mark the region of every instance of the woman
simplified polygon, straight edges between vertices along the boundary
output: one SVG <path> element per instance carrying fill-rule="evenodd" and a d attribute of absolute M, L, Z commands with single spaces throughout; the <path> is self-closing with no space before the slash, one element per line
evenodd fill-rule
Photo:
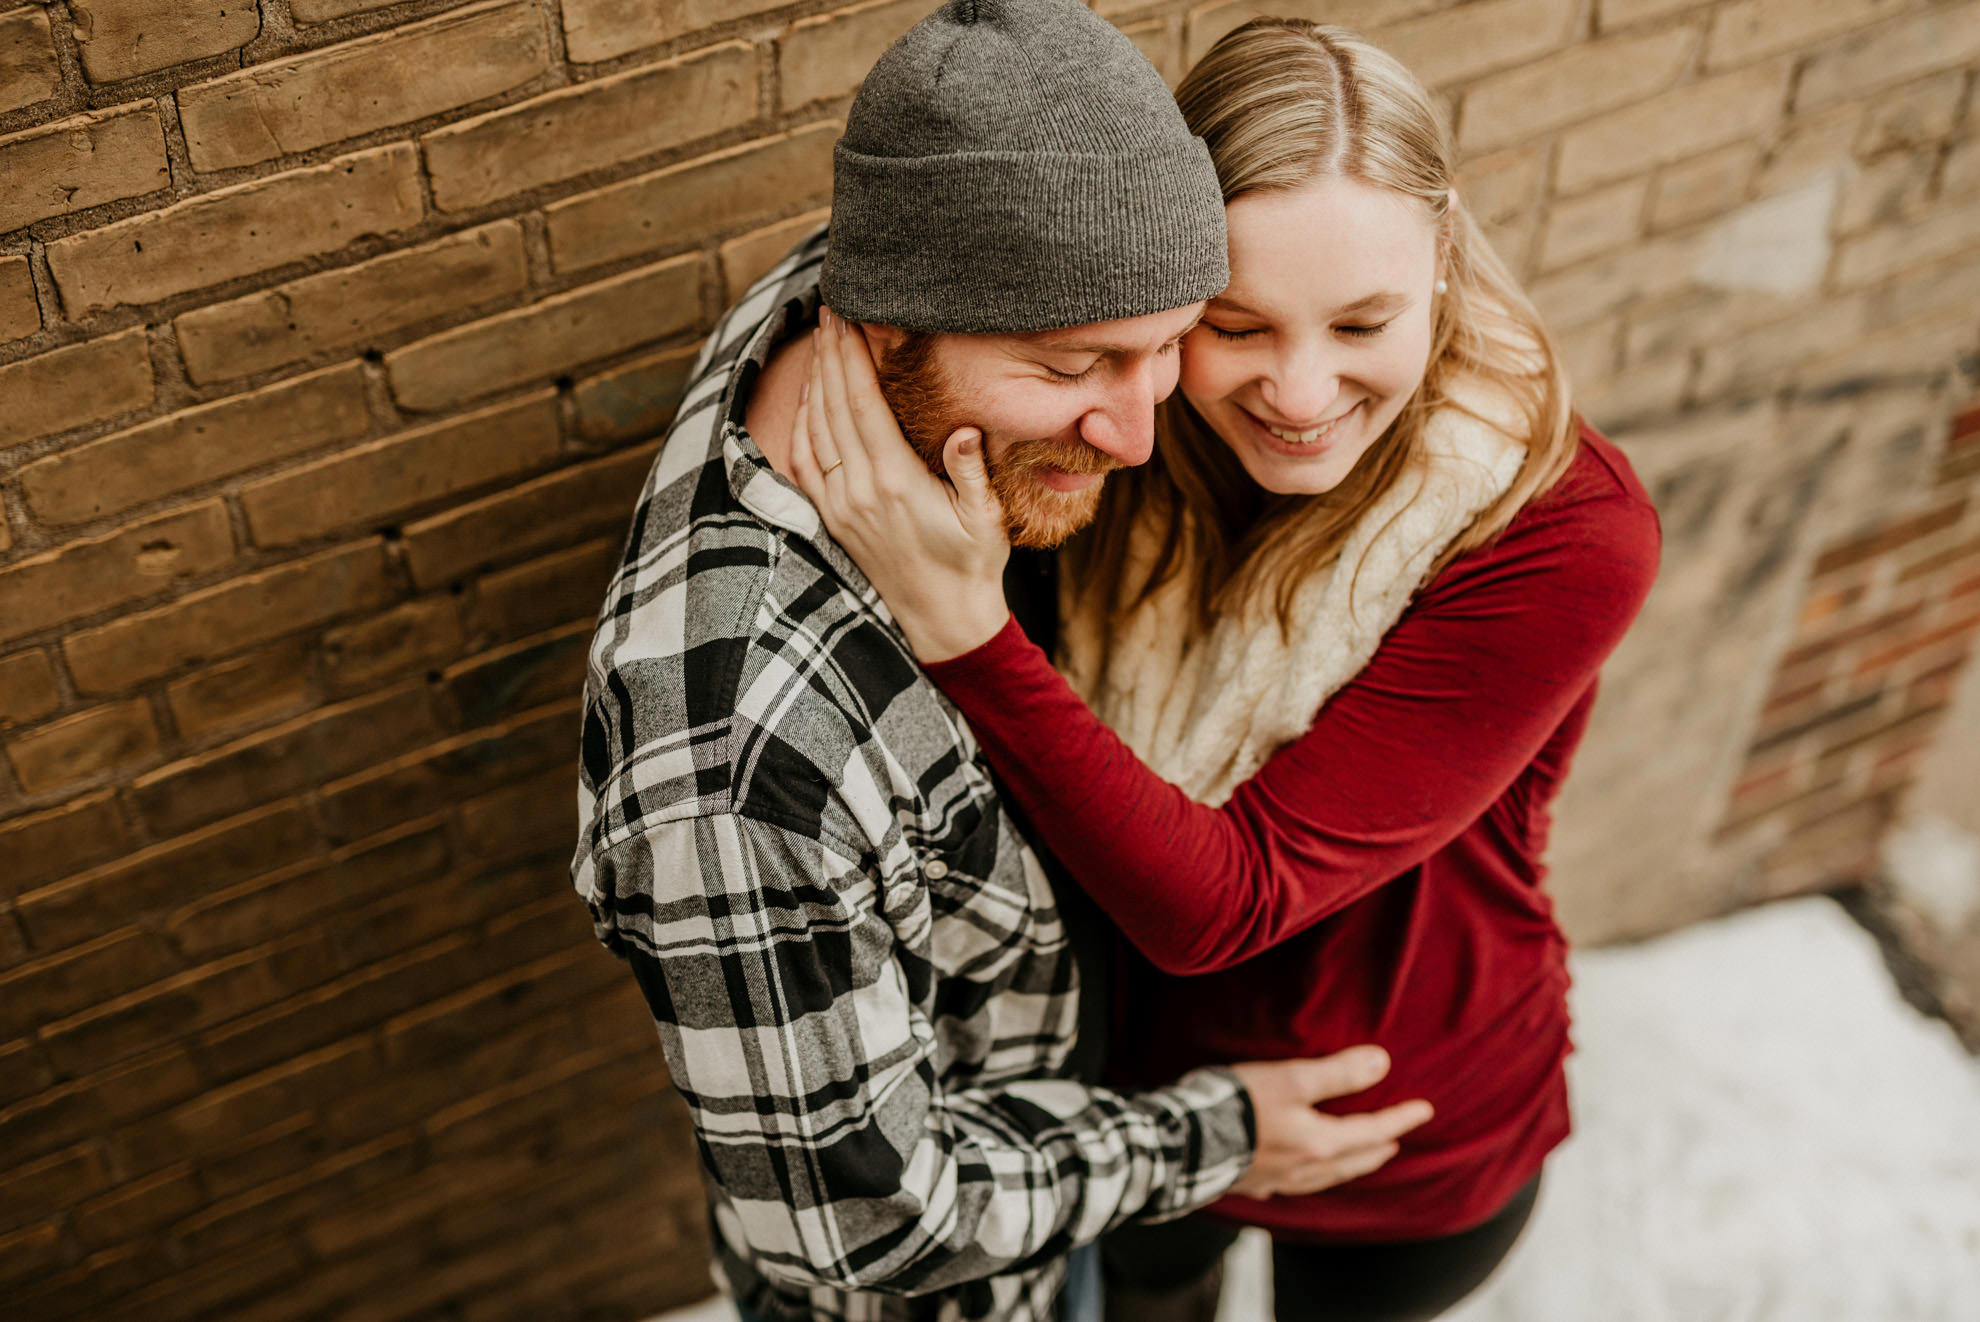
<path fill-rule="evenodd" d="M 1225 1200 L 1181 1223 L 1126 1232 L 1107 1248 L 1115 1283 L 1185 1293 L 1208 1276 L 1240 1224 L 1272 1231 L 1278 1318 L 1431 1318 L 1479 1284 L 1510 1247 L 1530 1210 L 1544 1157 L 1567 1134 L 1565 944 L 1540 885 L 1551 803 L 1586 724 L 1599 668 L 1636 613 L 1655 573 L 1656 514 L 1623 456 L 1572 414 L 1563 370 L 1543 325 L 1454 195 L 1447 140 L 1429 96 L 1395 61 L 1348 32 L 1298 21 L 1257 19 L 1220 40 L 1177 89 L 1189 126 L 1209 143 L 1226 199 L 1233 281 L 1183 341 L 1179 393 L 1161 408 L 1156 458 L 1109 480 L 1093 528 L 1061 558 L 1061 677 L 1009 618 L 999 578 L 1007 553 L 978 435 L 958 429 L 943 452 L 954 488 L 930 477 L 886 417 L 863 339 L 828 319 L 792 465 L 834 534 L 868 573 L 931 675 L 966 714 L 1010 798 L 1144 958 L 1124 961 L 1115 1061 L 1123 1082 L 1154 1081 L 1203 1062 L 1324 1053 L 1367 1040 L 1387 1047 L 1394 1069 L 1356 1108 L 1423 1096 L 1436 1111 L 1379 1170 L 1314 1196 Z M 906 510 L 883 493 L 914 490 Z"/>

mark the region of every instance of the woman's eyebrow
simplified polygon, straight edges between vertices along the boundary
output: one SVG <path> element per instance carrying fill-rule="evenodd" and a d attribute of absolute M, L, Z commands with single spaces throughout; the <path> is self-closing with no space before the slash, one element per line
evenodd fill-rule
<path fill-rule="evenodd" d="M 1348 315 L 1375 307 L 1407 301 L 1406 296 L 1398 291 L 1381 291 L 1363 297 L 1336 309 L 1334 316 Z M 1265 320 L 1264 315 L 1240 301 L 1220 294 L 1210 302 L 1219 308 Z"/>

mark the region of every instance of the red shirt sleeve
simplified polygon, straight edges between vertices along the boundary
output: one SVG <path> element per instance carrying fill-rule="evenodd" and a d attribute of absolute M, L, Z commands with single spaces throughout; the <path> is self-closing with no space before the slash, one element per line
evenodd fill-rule
<path fill-rule="evenodd" d="M 1428 858 L 1486 812 L 1529 764 L 1590 684 L 1636 614 L 1655 574 L 1659 540 L 1655 513 L 1641 495 L 1627 492 L 1558 506 L 1536 500 L 1495 543 L 1458 559 L 1418 594 L 1363 670 L 1324 704 L 1309 732 L 1279 751 L 1219 809 L 1202 806 L 1150 770 L 1089 710 L 1013 620 L 982 648 L 926 669 L 968 718 L 1011 799 L 1073 875 L 1153 964 L 1175 975 L 1201 974 L 1234 965 L 1291 936 Z"/>

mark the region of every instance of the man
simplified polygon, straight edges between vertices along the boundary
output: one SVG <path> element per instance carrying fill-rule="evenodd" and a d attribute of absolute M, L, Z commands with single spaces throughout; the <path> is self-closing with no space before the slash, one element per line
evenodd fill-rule
<path fill-rule="evenodd" d="M 1078 1082 L 1082 975 L 1045 867 L 1004 811 L 962 720 L 920 672 L 885 610 L 788 477 L 789 436 L 821 301 L 873 330 L 902 415 L 940 417 L 944 401 L 971 400 L 1019 543 L 1055 544 L 1092 515 L 1098 475 L 1149 456 L 1154 403 L 1175 386 L 1175 344 L 1227 278 L 1220 192 L 1203 143 L 1190 136 L 1157 73 L 1112 26 L 1069 0 L 953 0 L 898 41 L 866 79 L 836 153 L 832 228 L 799 246 L 722 320 L 702 356 L 642 499 L 590 653 L 574 880 L 603 942 L 633 966 L 697 1130 L 721 1275 L 747 1318 L 1048 1320 L 1074 1249 L 1133 1216 L 1179 1216 L 1237 1186 L 1259 1195 L 1338 1182 L 1395 1131 L 1318 1117 L 1313 1102 L 1371 1084 L 1383 1068 L 1363 1057 L 1200 1070 L 1163 1089 L 1128 1095 Z M 1063 371 L 1068 359 L 1106 360 L 1106 371 Z M 1087 991 L 1088 1025 L 1099 1019 L 1105 991 Z"/>

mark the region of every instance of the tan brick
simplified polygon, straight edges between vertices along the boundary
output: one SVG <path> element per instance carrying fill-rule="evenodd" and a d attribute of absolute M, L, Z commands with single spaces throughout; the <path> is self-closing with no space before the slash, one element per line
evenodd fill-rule
<path fill-rule="evenodd" d="M 1887 154 L 1861 167 L 1852 165 L 1845 173 L 1833 221 L 1833 232 L 1839 236 L 1853 235 L 1867 229 L 1918 217 L 1928 206 L 1938 153 L 1929 148 L 1900 154 Z"/>
<path fill-rule="evenodd" d="M 267 370 L 329 351 L 380 347 L 395 331 L 487 303 L 512 299 L 526 288 L 527 274 L 520 228 L 514 220 L 501 220 L 351 266 L 309 276 L 180 315 L 173 322 L 189 375 L 201 383 Z"/>
<path fill-rule="evenodd" d="M 104 865 L 21 895 L 18 913 L 36 947 L 53 950 L 88 939 L 102 929 L 106 912 L 125 922 L 160 908 L 184 905 L 190 898 L 284 866 L 317 851 L 319 841 L 301 806 L 291 803 L 263 809 L 127 855 Z"/>
<path fill-rule="evenodd" d="M 1569 200 L 1556 202 L 1550 210 L 1542 242 L 1541 265 L 1543 269 L 1558 268 L 1620 245 L 1636 237 L 1641 230 L 1649 179 L 1640 177 Z"/>
<path fill-rule="evenodd" d="M 1409 68 L 1426 86 L 1437 87 L 1457 83 L 1500 68 L 1529 61 L 1566 43 L 1576 5 L 1572 0 L 1479 0 L 1471 4 L 1386 27 L 1370 35 L 1374 41 Z"/>
<path fill-rule="evenodd" d="M 789 0 L 656 0 L 562 0 L 562 17 L 569 59 L 581 63 L 596 63 L 673 39 L 679 35 L 788 5 Z"/>
<path fill-rule="evenodd" d="M 493 641 L 512 639 L 570 621 L 595 618 L 607 586 L 619 563 L 620 539 L 616 536 L 602 538 L 483 577 L 478 586 L 473 617 L 477 634 Z"/>
<path fill-rule="evenodd" d="M 395 144 L 209 193 L 91 231 L 51 242 L 45 251 L 69 314 L 77 317 L 107 307 L 147 303 L 257 273 L 342 248 L 363 237 L 392 233 L 417 224 L 422 216 L 416 151 L 410 144 Z"/>
<path fill-rule="evenodd" d="M 477 857 L 494 860 L 508 860 L 539 853 L 577 838 L 578 823 L 574 796 L 566 793 L 568 773 L 554 769 L 550 774 L 471 799 L 460 810 L 461 836 Z"/>
<path fill-rule="evenodd" d="M 0 637 L 18 637 L 167 589 L 181 578 L 199 576 L 230 563 L 235 554 L 226 511 L 218 500 L 159 515 L 93 538 L 82 539 L 0 569 Z"/>
<path fill-rule="evenodd" d="M 1802 315 L 1762 327 L 1703 351 L 1693 393 L 1702 399 L 1751 394 L 1775 383 L 1802 363 L 1819 357 L 1837 343 L 1854 343 L 1862 334 L 1867 321 L 1867 305 L 1862 299 L 1828 305 L 1819 316 Z"/>
<path fill-rule="evenodd" d="M 1691 358 L 1683 355 L 1653 360 L 1623 370 L 1590 390 L 1576 393 L 1576 404 L 1599 429 L 1630 429 L 1677 415 L 1683 402 L 1692 370 Z"/>
<path fill-rule="evenodd" d="M 0 975 L 0 1035 L 12 1037 L 30 1034 L 43 1023 L 69 1015 L 181 970 L 183 964 L 158 935 L 128 926 L 102 937 L 35 960 Z"/>
<path fill-rule="evenodd" d="M 543 390 L 515 401 L 359 446 L 245 486 L 240 497 L 256 544 L 279 546 L 316 539 L 339 529 L 365 524 L 552 463 L 559 451 L 556 392 Z"/>
<path fill-rule="evenodd" d="M 96 422 L 148 405 L 154 397 L 154 384 L 145 329 L 138 327 L 99 339 L 51 350 L 0 368 L 0 447 Z"/>
<path fill-rule="evenodd" d="M 577 383 L 572 393 L 577 429 L 583 440 L 598 443 L 615 443 L 662 434 L 670 423 L 686 387 L 689 374 L 701 346 L 693 345 L 682 348 L 663 350 Z"/>
<path fill-rule="evenodd" d="M 406 602 L 386 613 L 326 631 L 321 644 L 323 669 L 331 691 L 339 693 L 357 692 L 412 671 L 437 666 L 458 656 L 464 644 L 457 605 L 450 593 Z"/>
<path fill-rule="evenodd" d="M 1697 9 L 1710 4 L 1715 0 L 1597 0 L 1595 15 L 1595 27 L 1598 32 L 1608 33 L 1639 23 L 1666 17 L 1683 11 Z"/>
<path fill-rule="evenodd" d="M 1183 71 L 1178 55 L 1176 33 L 1168 21 L 1158 18 L 1124 27 L 1122 31 L 1134 44 L 1163 77 L 1164 81 L 1173 86 Z"/>
<path fill-rule="evenodd" d="M 1965 70 L 1954 70 L 1921 80 L 1878 98 L 1870 107 L 1855 146 L 1858 155 L 1867 157 L 1895 150 L 1939 142 L 1946 138 L 1956 125 L 1966 77 Z"/>
<path fill-rule="evenodd" d="M 832 147 L 842 128 L 834 122 L 808 126 L 621 182 L 553 204 L 544 210 L 553 266 L 562 272 L 661 248 L 686 245 L 805 200 L 829 198 L 832 180 Z"/>
<path fill-rule="evenodd" d="M 1229 31 L 1256 18 L 1304 18 L 1320 24 L 1333 24 L 1363 32 L 1438 8 L 1442 0 L 1237 0 L 1235 5 L 1220 1 L 1190 10 L 1184 45 L 1184 65 L 1195 63 Z M 1093 8 L 1104 14 L 1116 14 L 1147 7 L 1138 0 L 1103 0 Z"/>
<path fill-rule="evenodd" d="M 415 583 L 426 589 L 483 568 L 551 550 L 608 531 L 623 532 L 658 447 L 650 445 L 614 453 L 588 463 L 572 466 L 409 526 L 404 533 L 407 558 Z"/>
<path fill-rule="evenodd" d="M 1878 321 L 1879 326 L 1898 325 L 1938 311 L 1964 306 L 1980 306 L 1980 253 L 1960 255 L 1952 261 L 1905 274 L 1892 282 L 1879 300 Z"/>
<path fill-rule="evenodd" d="M 77 44 L 87 76 L 95 83 L 111 82 L 237 49 L 254 39 L 261 27 L 258 2 L 235 0 L 71 0 Z"/>
<path fill-rule="evenodd" d="M 1840 33 L 1874 23 L 1905 8 L 1908 0 L 1736 0 L 1715 12 L 1705 54 L 1705 65 L 1714 71 L 1788 51 L 1802 51 Z"/>
<path fill-rule="evenodd" d="M 304 706 L 309 697 L 308 652 L 302 640 L 296 638 L 208 668 L 172 683 L 166 693 L 179 732 L 189 739 L 200 739 L 220 731 L 253 724 Z"/>
<path fill-rule="evenodd" d="M 725 288 L 725 302 L 730 305 L 739 301 L 748 288 L 794 248 L 823 226 L 829 218 L 830 210 L 826 208 L 792 218 L 724 243 L 720 250 L 720 262 Z"/>
<path fill-rule="evenodd" d="M 0 343 L 18 339 L 38 332 L 42 326 L 42 320 L 26 257 L 0 258 Z"/>
<path fill-rule="evenodd" d="M 411 411 L 434 411 L 505 389 L 550 378 L 648 342 L 694 328 L 701 323 L 701 258 L 689 253 L 547 298 L 532 305 L 463 326 L 390 352 L 383 359 L 397 403 Z"/>
<path fill-rule="evenodd" d="M 434 131 L 421 139 L 437 205 L 445 211 L 461 210 L 709 136 L 749 121 L 756 113 L 756 53 L 747 42 L 728 42 L 710 49 L 559 90 Z"/>
<path fill-rule="evenodd" d="M 1238 0 L 1234 3 L 1213 3 L 1192 9 L 1187 17 L 1185 65 L 1194 65 L 1220 37 L 1251 19 L 1262 16 L 1299 18 L 1366 31 L 1441 7 L 1443 0 Z M 1095 7 L 1104 15 L 1144 7 L 1140 0 L 1105 0 Z"/>
<path fill-rule="evenodd" d="M 1532 283 L 1530 293 L 1550 324 L 1565 329 L 1639 301 L 1688 285 L 1701 248 L 1697 236 L 1681 235 L 1647 241 Z"/>
<path fill-rule="evenodd" d="M 34 720 L 55 710 L 60 702 L 51 664 L 45 653 L 30 651 L 0 658 L 0 727 Z"/>
<path fill-rule="evenodd" d="M 299 22 L 307 24 L 319 24 L 350 15 L 384 7 L 399 0 L 291 0 L 290 8 L 292 16 Z"/>
<path fill-rule="evenodd" d="M 77 798 L 58 807 L 0 823 L 0 856 L 7 858 L 8 867 L 0 872 L 0 897 L 10 898 L 32 885 L 71 874 L 127 850 L 130 840 L 114 801 L 114 791 L 107 790 Z"/>
<path fill-rule="evenodd" d="M 55 1209 L 68 1207 L 108 1186 L 112 1180 L 99 1143 L 89 1142 L 64 1149 L 0 1174 L 0 1230 L 11 1230 Z"/>
<path fill-rule="evenodd" d="M 1489 231 L 1498 230 L 1526 218 L 1539 191 L 1540 173 L 1546 157 L 1538 147 L 1527 147 L 1466 160 L 1458 171 L 1457 190 L 1466 208 L 1480 225 Z"/>
<path fill-rule="evenodd" d="M 46 11 L 38 7 L 31 7 L 0 16 L 0 115 L 52 97 L 61 88 L 61 72 Z"/>
<path fill-rule="evenodd" d="M 1642 99 L 1672 84 L 1686 67 L 1698 37 L 1697 27 L 1678 27 L 1636 36 L 1625 36 L 1578 45 L 1478 82 L 1464 93 L 1459 144 L 1464 151 L 1485 150 L 1512 144 Z"/>
<path fill-rule="evenodd" d="M 1574 192 L 1728 144 L 1757 137 L 1780 118 L 1789 69 L 1787 64 L 1770 64 L 1676 88 L 1641 104 L 1603 115 L 1563 134 L 1555 184 L 1563 192 Z"/>
<path fill-rule="evenodd" d="M 172 835 L 365 767 L 441 734 L 422 682 L 321 709 L 222 746 L 161 767 L 134 780 L 130 794 L 146 823 L 158 836 Z"/>
<path fill-rule="evenodd" d="M 541 704 L 570 698 L 584 689 L 587 646 L 593 626 L 590 620 L 583 619 L 452 665 L 442 675 L 442 686 L 454 705 L 458 726 L 477 727 Z"/>
<path fill-rule="evenodd" d="M 368 427 L 361 371 L 349 364 L 173 414 L 28 465 L 20 474 L 29 509 L 45 523 L 64 524 L 92 519 L 323 445 L 361 435 Z"/>
<path fill-rule="evenodd" d="M 34 221 L 156 191 L 171 185 L 156 101 L 148 100 L 91 112 L 0 138 L 0 232 L 13 230 Z"/>
<path fill-rule="evenodd" d="M 1980 0 L 1961 4 L 1937 6 L 1908 18 L 1884 25 L 1815 55 L 1805 65 L 1795 88 L 1796 113 L 1851 99 L 1926 73 L 1969 63 L 1980 55 Z"/>
<path fill-rule="evenodd" d="M 507 92 L 542 75 L 549 67 L 549 47 L 540 11 L 535 5 L 496 0 L 448 12 L 430 20 L 277 61 L 257 65 L 212 81 L 179 89 L 178 103 L 190 158 L 196 170 L 213 171 L 245 166 L 434 115 Z"/>
<path fill-rule="evenodd" d="M 1847 163 L 1866 116 L 1861 104 L 1840 107 L 1812 115 L 1790 117 L 1771 147 L 1749 192 L 1755 196 L 1770 196 L 1837 171 Z"/>
<path fill-rule="evenodd" d="M 1947 197 L 1959 197 L 1980 188 L 1980 138 L 1971 138 L 1955 145 L 1947 157 L 1941 178 L 1941 193 Z"/>
<path fill-rule="evenodd" d="M 79 1239 L 87 1246 L 100 1248 L 137 1237 L 193 1212 L 208 1199 L 190 1163 L 181 1163 L 111 1191 L 76 1208 L 72 1220 Z"/>
<path fill-rule="evenodd" d="M 140 698 L 77 712 L 7 741 L 7 756 L 23 789 L 32 794 L 115 772 L 151 760 L 159 750 L 159 737 L 147 702 Z"/>
<path fill-rule="evenodd" d="M 1969 198 L 1957 203 L 1942 204 L 1921 219 L 1875 230 L 1845 241 L 1838 248 L 1834 269 L 1835 280 L 1844 287 L 1859 287 L 1903 270 L 1937 260 L 1980 245 L 1980 198 Z"/>
<path fill-rule="evenodd" d="M 375 539 L 339 547 L 244 576 L 192 594 L 163 607 L 125 617 L 66 637 L 63 644 L 73 678 L 82 692 L 117 691 L 199 661 L 210 659 L 382 604 L 392 591 L 381 543 Z"/>
<path fill-rule="evenodd" d="M 787 110 L 813 101 L 844 96 L 854 92 L 879 56 L 910 27 L 938 7 L 937 0 L 871 0 L 796 23 L 778 45 L 779 105 Z"/>
<path fill-rule="evenodd" d="M 1730 210 L 1745 199 L 1748 182 L 1753 176 L 1759 160 L 1759 149 L 1751 144 L 1737 143 L 1664 169 L 1658 178 L 1651 204 L 1650 218 L 1652 231 L 1672 228 Z"/>

